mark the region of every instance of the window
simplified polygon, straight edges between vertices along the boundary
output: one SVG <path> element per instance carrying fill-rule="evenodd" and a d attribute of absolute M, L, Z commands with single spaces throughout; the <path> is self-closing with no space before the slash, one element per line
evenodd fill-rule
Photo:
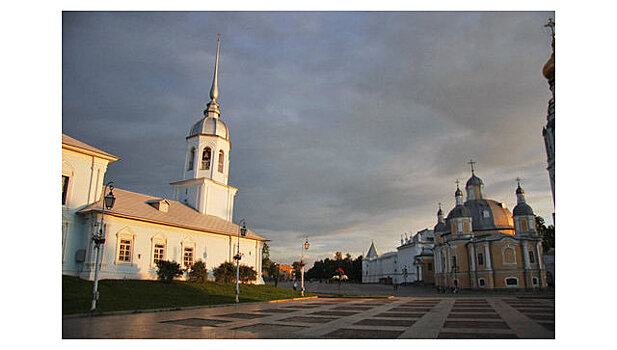
<path fill-rule="evenodd" d="M 132 260 L 132 240 L 128 239 L 121 239 L 120 241 L 119 250 L 118 261 L 121 262 L 131 262 Z"/>
<path fill-rule="evenodd" d="M 480 287 L 484 287 L 485 285 L 485 279 L 481 278 L 479 279 L 478 280 L 478 284 Z"/>
<path fill-rule="evenodd" d="M 193 168 L 195 156 L 195 148 L 193 147 L 190 152 L 189 155 L 188 165 L 187 170 L 192 170 Z"/>
<path fill-rule="evenodd" d="M 154 247 L 153 259 L 153 263 L 156 265 L 158 261 L 166 260 L 165 259 L 165 245 L 163 244 L 155 244 Z"/>
<path fill-rule="evenodd" d="M 516 254 L 514 248 L 510 246 L 506 246 L 502 251 L 503 259 L 503 263 L 506 265 L 515 265 L 516 263 Z"/>
<path fill-rule="evenodd" d="M 477 256 L 477 261 L 479 266 L 483 266 L 484 264 L 484 260 L 483 253 L 478 253 Z"/>
<path fill-rule="evenodd" d="M 64 175 L 62 175 L 62 205 L 65 205 L 67 201 L 68 186 L 69 182 L 69 177 Z"/>
<path fill-rule="evenodd" d="M 428 271 L 432 271 L 432 263 L 428 263 L 428 267 L 427 265 L 428 268 Z"/>
<path fill-rule="evenodd" d="M 194 248 L 192 247 L 185 247 L 184 250 L 183 259 L 183 263 L 185 267 L 189 267 L 193 265 L 194 261 Z"/>
<path fill-rule="evenodd" d="M 483 210 L 483 217 L 486 218 L 490 218 L 490 212 L 487 210 Z"/>
<path fill-rule="evenodd" d="M 454 269 L 458 267 L 457 264 L 457 258 L 454 254 L 452 257 L 452 269 L 454 272 Z"/>
<path fill-rule="evenodd" d="M 524 231 L 528 231 L 528 224 L 527 220 L 523 219 L 520 220 L 521 226 L 521 231 L 526 232 Z"/>
<path fill-rule="evenodd" d="M 535 257 L 534 252 L 530 250 L 529 252 L 528 250 L 530 263 L 534 264 L 535 262 Z"/>
<path fill-rule="evenodd" d="M 518 286 L 518 279 L 514 277 L 509 277 L 505 279 L 506 286 L 510 286 L 510 287 L 514 286 Z"/>
<path fill-rule="evenodd" d="M 463 231 L 463 225 L 462 221 L 457 221 L 458 226 L 457 231 L 458 233 L 462 233 Z"/>
<path fill-rule="evenodd" d="M 211 149 L 208 147 L 206 147 L 203 152 L 202 157 L 201 169 L 204 170 L 208 170 L 210 169 L 211 155 Z"/>
<path fill-rule="evenodd" d="M 465 221 L 464 224 L 464 233 L 469 233 L 471 230 L 470 223 L 469 221 Z"/>
<path fill-rule="evenodd" d="M 224 152 L 221 150 L 219 153 L 219 159 L 218 168 L 218 172 L 223 173 L 224 171 Z"/>
<path fill-rule="evenodd" d="M 535 286 L 539 285 L 538 284 L 538 279 L 537 277 L 533 277 L 532 280 L 532 284 Z"/>

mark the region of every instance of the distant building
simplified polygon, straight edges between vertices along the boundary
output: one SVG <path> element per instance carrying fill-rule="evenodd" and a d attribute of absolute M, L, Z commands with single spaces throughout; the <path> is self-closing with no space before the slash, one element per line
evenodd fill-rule
<path fill-rule="evenodd" d="M 379 255 L 373 242 L 369 248 L 367 255 L 363 260 L 362 283 L 368 283 L 399 284 L 423 281 L 431 284 L 433 280 L 433 268 L 432 249 L 434 242 L 433 230 L 425 229 L 416 233 L 413 237 L 401 239 L 401 243 L 396 252 L 390 252 Z"/>
<path fill-rule="evenodd" d="M 279 265 L 280 277 L 282 279 L 291 279 L 293 275 L 293 267 L 290 265 Z"/>
<path fill-rule="evenodd" d="M 187 137 L 187 149 L 182 180 L 171 184 L 176 190 L 176 200 L 155 197 L 117 188 L 113 189 L 115 204 L 111 210 L 105 210 L 103 231 L 106 239 L 101 250 L 101 262 L 99 275 L 100 279 L 156 279 L 156 263 L 161 260 L 170 260 L 178 262 L 182 268 L 187 268 L 197 261 L 204 261 L 211 279 L 213 268 L 226 261 L 232 262 L 238 248 L 238 234 L 241 228 L 232 222 L 233 204 L 237 189 L 228 185 L 230 140 L 228 128 L 219 118 L 220 114 L 216 100 L 218 96 L 217 76 L 218 56 L 218 45 L 213 83 L 210 93 L 211 98 L 203 117 L 191 128 Z M 62 273 L 92 280 L 94 276 L 96 251 L 92 238 L 100 229 L 104 178 L 108 164 L 117 161 L 117 157 L 63 134 L 62 139 Z M 246 236 L 239 238 L 241 263 L 253 267 L 257 272 L 257 283 L 264 283 L 261 276 L 262 246 L 266 240 L 248 229 Z"/>

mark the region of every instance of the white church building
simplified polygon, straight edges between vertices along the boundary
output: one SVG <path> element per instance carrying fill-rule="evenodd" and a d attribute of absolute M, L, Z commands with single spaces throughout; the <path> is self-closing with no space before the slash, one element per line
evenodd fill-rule
<path fill-rule="evenodd" d="M 186 139 L 187 147 L 182 180 L 170 184 L 175 190 L 175 200 L 155 197 L 113 187 L 113 194 L 116 199 L 113 208 L 104 210 L 103 232 L 106 241 L 102 246 L 99 279 L 157 279 L 156 264 L 159 260 L 176 261 L 185 269 L 197 261 L 203 261 L 212 279 L 212 269 L 224 262 L 232 262 L 239 246 L 242 264 L 256 269 L 258 284 L 263 284 L 261 273 L 262 247 L 266 239 L 248 229 L 244 237 L 239 237 L 240 227 L 232 222 L 234 198 L 238 189 L 228 185 L 230 141 L 228 128 L 220 119 L 219 106 L 216 101 L 219 95 L 217 78 L 218 70 L 219 47 L 217 42 L 217 51 L 212 88 L 209 102 L 202 118 L 193 125 Z M 92 280 L 94 276 L 96 252 L 92 238 L 99 232 L 102 212 L 106 170 L 108 166 L 120 158 L 64 134 L 62 138 L 62 273 Z"/>
<path fill-rule="evenodd" d="M 425 281 L 424 273 L 433 273 L 430 271 L 424 271 L 425 267 L 423 260 L 423 256 L 432 256 L 432 250 L 434 243 L 434 235 L 432 230 L 424 229 L 409 237 L 401 237 L 401 243 L 396 252 L 389 252 L 379 255 L 373 241 L 366 255 L 362 262 L 362 283 L 402 284 L 407 283 L 412 283 L 420 281 Z"/>

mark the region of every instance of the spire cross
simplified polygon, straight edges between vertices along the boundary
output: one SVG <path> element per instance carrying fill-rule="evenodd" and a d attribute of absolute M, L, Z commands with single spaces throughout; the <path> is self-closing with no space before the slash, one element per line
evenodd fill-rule
<path fill-rule="evenodd" d="M 476 164 L 476 162 L 474 162 L 471 158 L 470 161 L 467 163 L 471 165 L 472 175 L 474 172 L 474 164 Z"/>
<path fill-rule="evenodd" d="M 517 177 L 516 180 L 518 184 L 519 188 L 520 186 L 520 179 L 521 181 L 520 177 Z"/>
<path fill-rule="evenodd" d="M 459 187 L 459 182 L 460 182 L 458 178 L 455 182 L 456 182 L 457 186 L 458 189 Z"/>
<path fill-rule="evenodd" d="M 443 209 L 441 207 L 441 202 L 439 202 L 438 205 L 439 205 L 439 209 Z M 458 181 L 458 180 L 457 179 L 457 181 Z"/>

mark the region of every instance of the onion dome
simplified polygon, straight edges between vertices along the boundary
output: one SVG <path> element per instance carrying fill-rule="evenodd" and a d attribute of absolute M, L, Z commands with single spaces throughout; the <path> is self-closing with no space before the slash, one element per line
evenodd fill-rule
<path fill-rule="evenodd" d="M 528 215 L 534 215 L 534 213 L 532 209 L 526 202 L 525 195 L 525 191 L 521 188 L 520 184 L 520 180 L 521 179 L 517 178 L 518 185 L 516 190 L 517 200 L 517 204 L 514 208 L 513 211 L 513 215 L 515 216 Z"/>
<path fill-rule="evenodd" d="M 472 172 L 472 175 L 466 184 L 466 187 L 468 187 L 471 185 L 483 185 L 483 181 L 478 177 L 474 174 Z"/>
<path fill-rule="evenodd" d="M 460 197 L 458 196 L 462 197 L 463 195 L 463 193 L 457 185 L 457 188 L 455 192 L 455 197 Z"/>
<path fill-rule="evenodd" d="M 513 210 L 513 215 L 515 216 L 528 215 L 534 215 L 533 209 L 526 203 L 520 203 L 515 206 Z"/>
<path fill-rule="evenodd" d="M 463 205 L 457 205 L 456 207 L 451 210 L 447 217 L 447 219 L 463 217 L 472 217 L 470 209 Z"/>
<path fill-rule="evenodd" d="M 188 137 L 191 137 L 199 135 L 206 135 L 219 136 L 225 139 L 228 139 L 228 129 L 224 122 L 218 118 L 210 116 L 207 116 L 194 124 L 190 130 Z"/>

